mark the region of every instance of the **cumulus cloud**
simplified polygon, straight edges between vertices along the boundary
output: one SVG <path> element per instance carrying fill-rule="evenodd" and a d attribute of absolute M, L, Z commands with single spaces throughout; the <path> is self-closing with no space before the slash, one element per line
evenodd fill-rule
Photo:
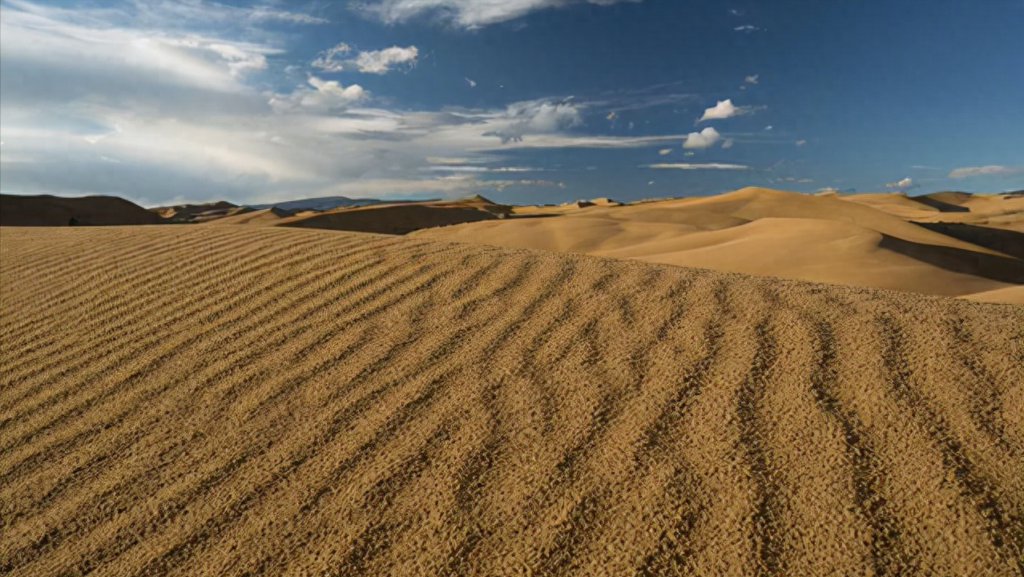
<path fill-rule="evenodd" d="M 486 179 L 516 176 L 532 165 L 512 159 L 513 150 L 556 148 L 662 148 L 685 139 L 685 134 L 633 137 L 580 134 L 576 129 L 593 104 L 554 98 L 512 103 L 503 107 L 426 110 L 388 108 L 357 84 L 343 84 L 314 73 L 290 90 L 282 87 L 276 66 L 270 56 L 285 53 L 287 37 L 259 25 L 281 18 L 228 10 L 209 14 L 189 3 L 126 3 L 127 9 L 79 7 L 72 11 L 35 4 L 5 2 L 0 20 L 0 56 L 2 64 L 0 123 L 2 191 L 72 195 L 104 193 L 119 195 L 150 206 L 199 190 L 202 198 L 222 198 L 239 203 L 349 193 L 364 197 L 459 193 L 501 186 L 559 186 L 558 182 Z M 470 169 L 433 172 L 428 166 L 487 167 L 487 173 Z M 329 60 L 354 60 L 355 51 L 339 49 Z"/>
<path fill-rule="evenodd" d="M 692 170 L 746 170 L 751 167 L 745 165 L 721 163 L 660 163 L 658 164 L 645 165 L 646 168 L 659 169 Z"/>
<path fill-rule="evenodd" d="M 707 108 L 698 122 L 730 118 L 738 116 L 753 114 L 759 108 L 751 106 L 735 106 L 730 98 L 725 100 L 717 102 L 715 106 Z"/>
<path fill-rule="evenodd" d="M 570 102 L 556 102 L 540 100 L 517 103 L 509 106 L 503 115 L 496 115 L 490 119 L 496 127 L 483 133 L 486 136 L 494 136 L 499 138 L 503 144 L 514 142 L 522 142 L 527 134 L 538 134 L 551 133 L 561 129 L 574 127 L 581 123 L 581 118 L 579 106 Z"/>
<path fill-rule="evenodd" d="M 369 94 L 360 86 L 355 84 L 344 87 L 337 81 L 327 81 L 311 75 L 307 80 L 308 87 L 300 87 L 288 94 L 277 94 L 270 98 L 268 102 L 275 111 L 279 113 L 296 110 L 301 108 L 311 112 L 324 112 L 346 108 L 367 98 Z"/>
<path fill-rule="evenodd" d="M 957 179 L 981 176 L 1009 176 L 1024 173 L 1024 166 L 988 165 L 982 166 L 956 168 L 949 173 L 949 177 Z"/>
<path fill-rule="evenodd" d="M 379 50 L 357 52 L 355 56 L 349 57 L 353 50 L 347 43 L 342 42 L 319 54 L 317 58 L 312 62 L 312 66 L 326 72 L 339 72 L 343 70 L 357 70 L 364 73 L 384 74 L 390 71 L 394 66 L 403 64 L 409 66 L 415 65 L 419 54 L 417 47 L 411 46 L 403 48 L 396 46 Z"/>
<path fill-rule="evenodd" d="M 687 149 L 705 149 L 711 147 L 722 139 L 721 135 L 712 127 L 708 127 L 699 132 L 693 132 L 688 134 L 682 146 Z"/>
<path fill-rule="evenodd" d="M 903 190 L 911 188 L 915 188 L 914 183 L 912 178 L 907 177 L 895 182 L 885 184 L 887 188 L 899 189 Z"/>
<path fill-rule="evenodd" d="M 643 0 L 364 0 L 355 4 L 357 10 L 389 24 L 404 22 L 422 16 L 430 16 L 442 21 L 464 28 L 471 29 L 507 21 L 521 17 L 531 12 L 544 9 L 584 3 L 603 5 L 609 5 L 621 2 L 639 2 Z"/>

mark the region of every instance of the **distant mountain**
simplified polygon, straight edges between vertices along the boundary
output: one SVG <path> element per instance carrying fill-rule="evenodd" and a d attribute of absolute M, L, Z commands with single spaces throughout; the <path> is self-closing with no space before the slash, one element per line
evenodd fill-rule
<path fill-rule="evenodd" d="M 338 207 L 365 206 L 384 203 L 385 202 L 377 199 L 354 199 L 342 196 L 333 196 L 329 197 L 322 197 L 272 203 L 248 205 L 250 208 L 257 209 L 277 208 L 290 211 L 298 211 L 309 210 L 322 211 Z"/>

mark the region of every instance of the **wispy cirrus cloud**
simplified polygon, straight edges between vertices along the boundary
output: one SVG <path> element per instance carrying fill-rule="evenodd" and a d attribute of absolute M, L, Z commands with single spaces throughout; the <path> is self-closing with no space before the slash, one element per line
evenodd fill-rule
<path fill-rule="evenodd" d="M 1019 165 L 1015 166 L 999 165 L 988 165 L 986 166 L 965 167 L 953 169 L 948 176 L 951 178 L 958 179 L 982 176 L 1011 176 L 1024 173 L 1024 166 Z"/>
<path fill-rule="evenodd" d="M 639 2 L 643 0 L 362 0 L 353 5 L 357 11 L 389 24 L 404 22 L 421 17 L 428 17 L 463 28 L 472 29 L 516 19 L 534 11 L 585 3 L 601 5 L 609 5 L 621 2 Z"/>
<path fill-rule="evenodd" d="M 749 166 L 745 165 L 725 163 L 659 163 L 657 164 L 644 165 L 645 168 L 658 169 L 685 170 L 750 170 Z"/>

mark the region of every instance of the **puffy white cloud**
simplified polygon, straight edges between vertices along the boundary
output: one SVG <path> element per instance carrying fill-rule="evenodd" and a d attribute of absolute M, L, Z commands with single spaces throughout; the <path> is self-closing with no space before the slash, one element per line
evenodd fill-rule
<path fill-rule="evenodd" d="M 1024 173 L 1024 166 L 988 165 L 982 166 L 956 168 L 949 173 L 949 177 L 957 179 L 981 176 L 1009 176 Z"/>
<path fill-rule="evenodd" d="M 367 92 L 360 86 L 355 84 L 344 87 L 337 81 L 326 81 L 315 76 L 310 76 L 307 81 L 309 86 L 298 88 L 290 94 L 277 94 L 270 98 L 268 102 L 275 112 L 281 113 L 298 109 L 304 109 L 308 111 L 325 112 L 346 108 L 368 97 Z"/>
<path fill-rule="evenodd" d="M 495 127 L 484 132 L 483 136 L 494 136 L 499 138 L 503 144 L 523 141 L 525 135 L 551 133 L 561 129 L 574 127 L 582 123 L 579 106 L 570 102 L 555 102 L 544 100 L 536 100 L 516 103 L 508 107 L 503 115 L 494 115 L 488 119 Z"/>
<path fill-rule="evenodd" d="M 705 149 L 711 147 L 722 139 L 721 135 L 712 127 L 708 127 L 699 132 L 693 132 L 687 135 L 686 139 L 682 146 L 687 149 Z"/>
<path fill-rule="evenodd" d="M 356 9 L 387 23 L 398 23 L 422 16 L 433 16 L 457 26 L 470 29 L 515 19 L 534 11 L 577 3 L 588 3 L 602 5 L 609 5 L 621 2 L 639 2 L 643 0 L 364 0 L 355 4 Z"/>
<path fill-rule="evenodd" d="M 895 182 L 889 183 L 886 184 L 886 187 L 891 188 L 906 189 L 913 186 L 913 179 L 908 177 Z"/>
<path fill-rule="evenodd" d="M 413 65 L 418 59 L 418 50 L 414 45 L 403 48 L 395 46 L 381 50 L 360 52 L 353 61 L 360 72 L 368 73 L 383 74 L 389 71 L 392 66 L 399 64 Z"/>
<path fill-rule="evenodd" d="M 585 135 L 573 130 L 596 105 L 556 98 L 514 103 L 502 108 L 421 110 L 388 110 L 361 87 L 310 75 L 291 91 L 260 84 L 279 72 L 270 56 L 284 53 L 284 35 L 260 29 L 259 24 L 283 18 L 228 10 L 210 14 L 187 2 L 137 2 L 127 9 L 89 8 L 65 10 L 21 2 L 5 2 L 0 20 L 0 56 L 2 64 L 0 123 L 2 191 L 8 192 L 66 194 L 116 194 L 144 204 L 162 204 L 171 199 L 223 199 L 246 202 L 349 193 L 364 196 L 458 193 L 500 186 L 541 186 L 541 181 L 487 181 L 525 171 L 529 164 L 517 165 L 509 150 L 531 148 L 663 148 L 686 137 L 682 134 L 636 137 Z M 487 172 L 438 169 L 435 178 L 424 178 L 435 166 L 487 167 Z M 353 50 L 340 49 L 329 59 L 342 61 L 355 59 Z"/>
<path fill-rule="evenodd" d="M 759 108 L 751 106 L 735 106 L 730 98 L 723 101 L 718 101 L 714 107 L 707 108 L 698 122 L 702 122 L 712 120 L 732 118 L 732 117 L 752 114 Z"/>
<path fill-rule="evenodd" d="M 661 163 L 657 164 L 646 165 L 645 168 L 660 169 L 689 170 L 747 170 L 751 168 L 745 165 L 722 163 Z"/>
<path fill-rule="evenodd" d="M 347 43 L 342 42 L 323 52 L 311 63 L 313 67 L 320 69 L 326 72 L 337 72 L 351 69 L 366 73 L 384 74 L 390 71 L 393 66 L 401 64 L 414 65 L 418 58 L 419 52 L 416 46 L 411 46 L 403 48 L 396 46 L 379 50 L 358 52 L 354 57 L 348 58 L 353 50 Z"/>

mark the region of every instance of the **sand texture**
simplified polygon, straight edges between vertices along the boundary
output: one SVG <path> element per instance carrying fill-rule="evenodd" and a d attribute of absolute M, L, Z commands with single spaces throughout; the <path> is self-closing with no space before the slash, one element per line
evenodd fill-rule
<path fill-rule="evenodd" d="M 375 235 L 266 226 L 0 228 L 0 573 L 18 576 L 81 575 L 1021 575 L 1024 560 L 1024 307 L 776 279 L 589 256 Z"/>

